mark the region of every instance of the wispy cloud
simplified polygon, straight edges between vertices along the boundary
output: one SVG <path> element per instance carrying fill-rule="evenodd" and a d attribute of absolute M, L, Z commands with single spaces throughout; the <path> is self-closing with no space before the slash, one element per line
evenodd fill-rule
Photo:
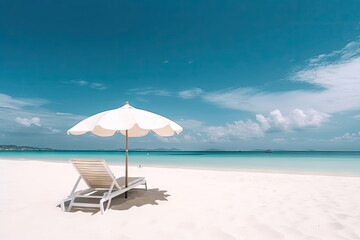
<path fill-rule="evenodd" d="M 326 54 L 319 55 L 306 61 L 305 66 L 290 74 L 287 81 L 306 82 L 313 86 L 313 90 L 303 89 L 287 91 L 271 92 L 249 87 L 245 88 L 225 89 L 211 92 L 207 92 L 200 88 L 195 88 L 174 92 L 163 89 L 146 88 L 129 90 L 130 92 L 140 95 L 151 95 L 179 97 L 185 99 L 197 98 L 224 108 L 247 111 L 255 113 L 256 119 L 240 120 L 217 126 L 207 126 L 201 122 L 193 120 L 184 120 L 183 125 L 187 125 L 189 131 L 187 135 L 188 140 L 195 139 L 201 142 L 207 141 L 222 142 L 231 141 L 231 139 L 250 139 L 263 138 L 268 132 L 284 132 L 301 131 L 312 128 L 319 128 L 329 119 L 331 115 L 340 112 L 360 110 L 360 39 L 348 44 L 342 49 Z M 345 135 L 341 138 L 346 138 L 353 135 Z M 166 141 L 178 141 L 174 139 Z"/>
<path fill-rule="evenodd" d="M 276 138 L 272 139 L 273 142 L 278 143 L 284 143 L 285 141 L 285 139 L 283 138 Z"/>
<path fill-rule="evenodd" d="M 15 121 L 18 123 L 24 126 L 29 127 L 32 125 L 39 126 L 41 126 L 40 120 L 41 119 L 37 117 L 29 118 L 23 118 L 17 117 L 16 116 Z"/>
<path fill-rule="evenodd" d="M 203 90 L 199 88 L 194 88 L 192 89 L 181 91 L 177 94 L 182 98 L 186 99 L 190 99 L 198 96 L 202 94 L 203 92 Z"/>
<path fill-rule="evenodd" d="M 336 50 L 330 53 L 326 54 L 321 54 L 312 58 L 308 60 L 309 65 L 314 66 L 321 66 L 325 64 L 331 64 L 335 62 L 346 62 L 351 59 L 359 57 L 360 53 L 360 36 L 359 39 L 358 39 L 347 44 L 344 48 L 340 50 Z"/>
<path fill-rule="evenodd" d="M 129 90 L 129 93 L 133 94 L 142 95 L 147 95 L 164 96 L 172 96 L 173 94 L 173 93 L 165 89 L 161 89 L 147 88 L 134 88 Z"/>
<path fill-rule="evenodd" d="M 79 86 L 85 86 L 89 84 L 89 82 L 82 80 L 74 80 L 71 82 Z"/>
<path fill-rule="evenodd" d="M 0 93 L 0 108 L 19 109 L 26 107 L 38 107 L 48 103 L 48 101 L 43 99 L 39 99 L 19 98 L 15 98 L 5 94 Z"/>
<path fill-rule="evenodd" d="M 339 141 L 351 141 L 360 140 L 360 131 L 357 133 L 346 133 L 343 135 L 338 137 L 334 137 L 334 138 L 330 140 L 334 142 Z"/>
<path fill-rule="evenodd" d="M 107 86 L 105 84 L 101 83 L 94 82 L 90 82 L 83 80 L 73 80 L 69 82 L 69 83 L 82 87 L 88 87 L 99 90 L 103 90 L 107 89 Z"/>
<path fill-rule="evenodd" d="M 50 134 L 56 134 L 61 133 L 61 130 L 54 128 L 50 127 L 46 127 L 47 130 L 49 130 L 45 133 Z"/>
<path fill-rule="evenodd" d="M 196 88 L 188 89 L 180 91 L 170 91 L 166 89 L 156 89 L 151 87 L 148 87 L 144 88 L 138 88 L 130 89 L 128 92 L 132 94 L 143 95 L 157 96 L 172 97 L 179 97 L 185 99 L 189 99 L 197 97 L 201 95 L 204 91 L 200 88 Z"/>
<path fill-rule="evenodd" d="M 166 137 L 162 137 L 158 135 L 155 134 L 154 136 L 156 137 L 154 138 L 161 142 L 168 143 L 180 143 L 181 141 L 182 136 L 178 136 Z"/>
<path fill-rule="evenodd" d="M 300 131 L 311 128 L 318 128 L 327 120 L 327 116 L 314 110 L 310 110 L 305 112 L 299 109 L 296 109 L 285 116 L 280 110 L 276 109 L 265 116 L 260 114 L 256 115 L 256 121 L 249 119 L 245 121 L 241 120 L 226 124 L 222 126 L 211 126 L 202 128 L 202 132 L 206 134 L 211 141 L 221 141 L 235 139 L 244 139 L 263 138 L 267 132 L 285 132 Z"/>
<path fill-rule="evenodd" d="M 107 89 L 107 85 L 106 87 L 105 84 L 99 83 L 92 83 L 91 82 L 90 87 L 95 89 L 102 90 Z"/>
<path fill-rule="evenodd" d="M 206 102 L 211 103 L 224 108 L 247 111 L 256 113 L 256 120 L 241 120 L 226 124 L 222 126 L 203 126 L 202 130 L 212 141 L 221 141 L 228 140 L 232 138 L 262 138 L 266 132 L 284 132 L 305 130 L 311 128 L 320 128 L 324 122 L 328 121 L 331 115 L 340 112 L 360 110 L 360 38 L 346 45 L 343 49 L 326 54 L 322 54 L 308 60 L 305 67 L 292 73 L 288 80 L 290 81 L 305 82 L 314 86 L 313 90 L 303 89 L 289 91 L 275 92 L 268 92 L 254 88 L 223 89 L 218 91 L 210 92 L 206 92 L 199 88 L 182 91 L 179 96 L 185 99 L 199 97 Z M 352 139 L 358 136 L 353 134 L 348 134 L 334 139 Z M 359 114 L 353 117 L 359 120 Z"/>
<path fill-rule="evenodd" d="M 360 38 L 346 45 L 343 49 L 326 54 L 322 54 L 307 61 L 306 66 L 290 75 L 289 81 L 304 82 L 308 83 L 314 86 L 314 90 L 309 90 L 301 89 L 293 91 L 269 92 L 253 88 L 246 88 L 226 89 L 213 92 L 207 92 L 202 94 L 202 98 L 206 101 L 225 108 L 249 111 L 252 112 L 268 112 L 277 109 L 284 111 L 291 111 L 294 109 L 314 109 L 318 111 L 330 114 L 345 111 L 360 110 L 360 94 L 358 93 L 360 88 Z"/>
<path fill-rule="evenodd" d="M 287 114 L 283 113 L 277 109 L 266 115 L 257 114 L 255 120 L 250 119 L 234 121 L 223 125 L 208 126 L 202 122 L 194 120 L 182 120 L 176 121 L 182 126 L 192 139 L 197 139 L 198 142 L 230 142 L 237 139 L 255 139 L 264 138 L 266 133 L 277 132 L 284 132 L 282 133 L 291 132 L 302 131 L 321 127 L 323 123 L 328 120 L 328 115 L 316 111 L 311 109 L 307 111 L 303 111 L 299 109 L 296 109 Z"/>
<path fill-rule="evenodd" d="M 204 123 L 203 122 L 191 119 L 180 119 L 180 120 L 176 122 L 185 129 L 189 129 L 193 130 L 194 129 L 198 129 L 203 126 Z"/>
<path fill-rule="evenodd" d="M 156 135 L 154 135 L 155 139 L 161 142 L 166 143 L 194 143 L 203 142 L 203 138 L 199 137 L 199 134 L 195 134 L 192 132 L 190 133 L 182 133 L 181 135 L 177 135 L 170 137 L 163 137 Z"/>
<path fill-rule="evenodd" d="M 260 138 L 264 137 L 264 131 L 259 123 L 254 122 L 250 120 L 246 121 L 239 120 L 232 123 L 228 123 L 223 126 L 212 126 L 204 127 L 202 130 L 206 137 L 205 137 L 208 141 L 217 142 L 224 142 L 229 141 L 232 139 L 241 139 Z"/>
<path fill-rule="evenodd" d="M 40 135 L 43 134 L 65 134 L 67 128 L 84 118 L 83 116 L 74 115 L 69 113 L 65 113 L 53 112 L 45 108 L 43 105 L 48 102 L 47 100 L 29 99 L 21 99 L 0 93 L 0 97 L 1 97 L 7 101 L 1 101 L 0 108 L 0 126 L 1 124 L 0 134 L 5 137 L 9 134 L 23 133 Z"/>

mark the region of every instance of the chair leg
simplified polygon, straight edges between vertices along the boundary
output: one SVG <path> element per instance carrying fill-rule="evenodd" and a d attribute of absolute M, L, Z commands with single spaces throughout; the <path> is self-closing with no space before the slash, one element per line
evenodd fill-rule
<path fill-rule="evenodd" d="M 101 199 L 99 205 L 101 212 L 101 214 L 104 214 L 109 208 L 111 203 L 111 199 L 107 200 L 103 199 Z M 103 206 L 106 205 L 106 207 Z"/>
<path fill-rule="evenodd" d="M 76 197 L 76 193 L 74 196 L 74 194 L 81 179 L 81 176 L 79 176 L 69 196 L 61 202 L 61 207 L 62 211 L 66 211 L 65 202 L 71 200 L 67 211 L 70 211 L 73 203 Z M 70 197 L 73 196 L 73 198 Z"/>
<path fill-rule="evenodd" d="M 99 204 L 100 204 L 101 215 L 102 214 L 104 214 L 104 210 L 103 203 L 104 203 L 103 199 L 101 199 Z"/>
<path fill-rule="evenodd" d="M 65 207 L 65 203 L 66 199 L 64 200 L 60 203 L 61 207 L 61 209 L 64 213 L 66 211 Z"/>
<path fill-rule="evenodd" d="M 68 210 L 66 211 L 70 211 L 75 200 L 77 196 L 77 194 L 73 196 L 72 196 L 71 200 L 69 204 Z"/>
<path fill-rule="evenodd" d="M 111 202 L 111 197 L 108 201 L 107 206 L 105 211 L 106 211 L 110 208 Z"/>

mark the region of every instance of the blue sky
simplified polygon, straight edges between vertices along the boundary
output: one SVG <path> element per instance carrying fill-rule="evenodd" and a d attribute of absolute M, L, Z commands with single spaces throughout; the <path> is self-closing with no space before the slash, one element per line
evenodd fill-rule
<path fill-rule="evenodd" d="M 114 149 L 123 147 L 124 140 L 122 135 L 106 138 L 101 138 L 89 134 L 81 136 L 67 136 L 65 131 L 84 118 L 99 112 L 120 107 L 126 100 L 135 107 L 148 110 L 168 117 L 184 127 L 184 131 L 178 136 L 163 138 L 151 134 L 142 138 L 131 138 L 130 148 L 177 148 L 185 150 L 203 150 L 214 148 L 229 150 L 276 149 L 299 150 L 360 150 L 360 1 L 269 1 L 90 1 L 19 1 L 13 0 L 0 2 L 0 144 L 26 145 L 64 149 Z"/>

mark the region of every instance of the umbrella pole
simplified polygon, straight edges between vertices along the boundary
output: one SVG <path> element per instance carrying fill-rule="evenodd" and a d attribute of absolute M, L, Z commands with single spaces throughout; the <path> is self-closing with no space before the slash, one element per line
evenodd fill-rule
<path fill-rule="evenodd" d="M 125 186 L 127 189 L 128 185 L 128 130 L 126 130 L 126 148 L 125 153 L 126 157 L 125 170 Z M 127 198 L 127 192 L 125 192 L 125 198 Z"/>

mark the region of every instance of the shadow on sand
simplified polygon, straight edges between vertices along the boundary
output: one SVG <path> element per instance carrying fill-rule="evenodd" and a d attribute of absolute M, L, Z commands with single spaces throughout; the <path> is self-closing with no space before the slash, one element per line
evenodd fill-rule
<path fill-rule="evenodd" d="M 149 189 L 146 191 L 143 189 L 133 189 L 128 191 L 127 198 L 125 198 L 125 194 L 122 194 L 112 199 L 109 211 L 116 210 L 120 211 L 127 210 L 133 207 L 139 207 L 150 204 L 151 205 L 156 205 L 160 204 L 156 201 L 168 201 L 167 198 L 171 195 L 166 194 L 166 190 L 153 189 Z M 75 212 L 79 211 L 96 214 L 101 211 L 97 208 L 87 208 L 73 207 L 70 212 Z M 90 200 L 84 200 L 81 202 L 94 203 Z M 60 208 L 60 204 L 56 206 Z"/>

